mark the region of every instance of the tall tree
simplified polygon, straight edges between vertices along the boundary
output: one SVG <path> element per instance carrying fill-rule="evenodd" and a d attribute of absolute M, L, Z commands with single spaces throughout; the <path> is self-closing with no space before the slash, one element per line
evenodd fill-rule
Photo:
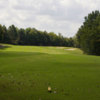
<path fill-rule="evenodd" d="M 77 35 L 76 34 L 79 44 L 80 44 L 80 48 L 84 51 L 84 53 L 96 55 L 100 55 L 100 12 L 99 11 L 95 11 L 93 12 L 87 15 L 89 16 L 85 17 L 85 20 L 83 24 L 79 29 Z"/>
<path fill-rule="evenodd" d="M 0 26 L 0 42 L 3 42 L 3 29 L 1 23 Z"/>
<path fill-rule="evenodd" d="M 10 27 L 9 25 L 8 32 L 9 36 L 11 41 L 9 41 L 13 44 L 17 44 L 18 42 L 18 32 L 17 28 L 13 25 L 11 25 Z"/>
<path fill-rule="evenodd" d="M 18 44 L 23 45 L 25 44 L 26 37 L 25 30 L 21 28 L 21 29 L 18 30 Z"/>
<path fill-rule="evenodd" d="M 8 35 L 6 26 L 4 24 L 2 28 L 3 28 L 3 43 L 9 43 L 10 41 L 9 35 Z"/>

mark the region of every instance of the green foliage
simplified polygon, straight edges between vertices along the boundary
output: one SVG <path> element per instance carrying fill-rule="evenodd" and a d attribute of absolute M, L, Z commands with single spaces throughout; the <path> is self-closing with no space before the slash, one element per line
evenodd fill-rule
<path fill-rule="evenodd" d="M 60 33 L 57 35 L 53 32 L 47 33 L 49 32 L 43 31 L 41 31 L 34 28 L 29 28 L 23 29 L 21 28 L 19 29 L 13 25 L 9 26 L 8 30 L 5 26 L 0 25 L 0 42 L 5 43 L 15 44 L 24 45 L 30 45 L 45 46 L 71 46 L 71 47 L 73 46 L 73 42 L 72 38 L 67 38 L 62 36 Z"/>
<path fill-rule="evenodd" d="M 3 40 L 3 32 L 2 25 L 0 25 L 0 42 L 4 41 Z"/>
<path fill-rule="evenodd" d="M 83 24 L 78 31 L 77 36 L 76 34 L 77 38 L 77 39 L 79 43 L 80 47 L 84 52 L 84 53 L 96 55 L 100 55 L 100 12 L 98 11 L 97 11 L 90 13 L 86 18 L 85 16 L 85 20 Z"/>
<path fill-rule="evenodd" d="M 25 31 L 24 29 L 19 29 L 18 32 L 19 37 L 18 35 L 19 40 L 18 38 L 18 44 L 20 44 L 24 45 L 25 43 L 26 36 Z"/>
<path fill-rule="evenodd" d="M 14 25 L 10 25 L 12 26 L 9 26 L 8 30 L 8 34 L 10 38 L 10 42 L 13 44 L 17 44 L 18 40 L 18 33 L 17 29 Z"/>
<path fill-rule="evenodd" d="M 75 36 L 73 37 L 73 41 L 74 45 L 73 43 L 74 47 L 80 48 L 80 45 L 78 41 L 77 36 Z"/>

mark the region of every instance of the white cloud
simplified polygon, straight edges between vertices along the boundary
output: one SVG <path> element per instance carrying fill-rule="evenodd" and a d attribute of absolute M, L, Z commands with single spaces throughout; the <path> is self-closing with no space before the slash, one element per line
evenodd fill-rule
<path fill-rule="evenodd" d="M 57 33 L 61 33 L 65 36 L 71 36 L 75 35 L 75 34 L 82 23 L 84 19 L 85 16 L 87 16 L 87 14 L 94 10 L 99 10 L 100 8 L 100 0 L 0 0 L 0 23 L 5 25 L 8 26 L 12 24 L 14 24 L 19 27 L 25 27 L 23 28 L 30 27 L 34 27 L 38 29 L 50 31 L 53 31 Z"/>

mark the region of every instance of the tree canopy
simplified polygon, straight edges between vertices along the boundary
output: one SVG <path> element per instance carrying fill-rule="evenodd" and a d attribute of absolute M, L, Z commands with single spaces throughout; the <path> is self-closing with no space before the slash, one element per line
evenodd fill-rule
<path fill-rule="evenodd" d="M 85 17 L 85 20 L 83 24 L 79 29 L 76 36 L 77 36 L 77 41 L 78 39 L 79 47 L 85 52 L 83 53 L 95 55 L 100 55 L 100 12 L 98 11 L 94 11 L 91 13 L 87 15 L 89 16 Z"/>
<path fill-rule="evenodd" d="M 53 32 L 51 32 L 41 31 L 34 28 L 25 28 L 27 29 L 19 28 L 15 27 L 17 26 L 12 25 L 7 28 L 5 27 L 7 26 L 4 26 L 0 25 L 0 41 L 1 43 L 5 43 L 19 45 L 30 45 L 45 46 L 73 46 L 73 42 L 72 38 L 67 38 L 62 36 L 60 33 L 57 35 Z"/>

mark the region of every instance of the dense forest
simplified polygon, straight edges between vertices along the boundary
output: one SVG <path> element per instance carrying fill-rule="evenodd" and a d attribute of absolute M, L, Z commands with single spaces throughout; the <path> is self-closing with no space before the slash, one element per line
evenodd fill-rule
<path fill-rule="evenodd" d="M 92 55 L 100 55 L 100 12 L 98 11 L 93 11 L 92 13 L 88 14 L 89 15 L 85 17 L 85 20 L 83 24 L 79 29 L 76 35 L 78 46 L 79 47 L 84 51 L 84 53 Z"/>
<path fill-rule="evenodd" d="M 30 45 L 45 46 L 68 46 L 70 47 L 74 45 L 74 42 L 72 38 L 68 38 L 64 37 L 59 33 L 59 35 L 57 35 L 53 32 L 49 32 L 49 33 L 45 31 L 41 31 L 34 28 L 25 28 L 27 29 L 20 28 L 20 29 L 16 27 L 13 25 L 9 26 L 8 28 L 4 25 L 0 25 L 0 43 L 5 43 L 19 45 Z"/>

